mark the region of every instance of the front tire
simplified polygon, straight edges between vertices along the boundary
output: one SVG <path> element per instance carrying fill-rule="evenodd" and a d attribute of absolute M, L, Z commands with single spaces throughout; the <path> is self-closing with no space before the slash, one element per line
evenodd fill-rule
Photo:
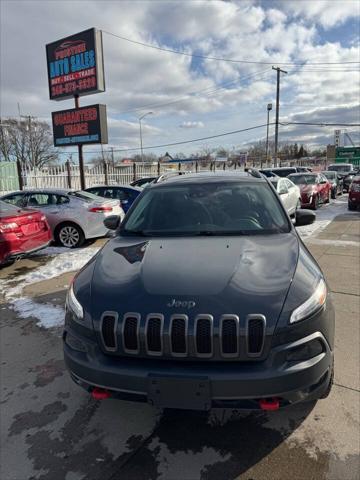
<path fill-rule="evenodd" d="M 312 205 L 313 210 L 317 210 L 319 207 L 319 197 L 316 195 L 313 200 L 313 207 Z"/>
<path fill-rule="evenodd" d="M 328 193 L 327 198 L 325 201 L 325 203 L 328 203 L 329 205 L 331 196 L 331 192 L 329 189 Z"/>
<path fill-rule="evenodd" d="M 82 230 L 79 226 L 71 222 L 67 222 L 62 224 L 57 227 L 55 233 L 55 237 L 56 243 L 64 247 L 69 248 L 76 248 L 81 247 L 85 240 L 85 236 Z"/>
<path fill-rule="evenodd" d="M 350 203 L 348 203 L 348 210 L 353 211 L 357 210 L 356 209 L 356 206 Z"/>
<path fill-rule="evenodd" d="M 331 191 L 331 197 L 332 199 L 336 199 L 337 193 L 337 188 L 333 189 Z"/>

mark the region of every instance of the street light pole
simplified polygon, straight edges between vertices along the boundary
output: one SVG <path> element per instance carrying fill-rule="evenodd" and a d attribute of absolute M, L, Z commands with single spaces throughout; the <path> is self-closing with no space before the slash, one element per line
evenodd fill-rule
<path fill-rule="evenodd" d="M 287 73 L 287 71 L 283 70 L 278 67 L 273 67 L 271 68 L 277 72 L 277 81 L 276 102 L 276 110 L 275 131 L 275 144 L 274 151 L 275 149 L 274 157 L 275 155 L 274 162 L 274 166 L 277 167 L 278 143 L 278 138 L 279 116 L 279 110 L 280 88 L 280 73 L 288 74 Z M 281 167 L 281 163 L 280 161 L 280 165 Z"/>
<path fill-rule="evenodd" d="M 270 112 L 272 109 L 272 103 L 268 103 L 270 104 L 267 104 L 267 127 L 266 144 L 266 165 L 267 167 L 268 159 L 268 151 L 269 129 L 269 116 Z"/>
<path fill-rule="evenodd" d="M 143 151 L 142 134 L 142 127 L 141 120 L 148 115 L 150 115 L 154 113 L 150 111 L 142 115 L 138 120 L 139 120 L 140 134 L 140 140 L 141 156 L 141 160 L 143 164 Z"/>

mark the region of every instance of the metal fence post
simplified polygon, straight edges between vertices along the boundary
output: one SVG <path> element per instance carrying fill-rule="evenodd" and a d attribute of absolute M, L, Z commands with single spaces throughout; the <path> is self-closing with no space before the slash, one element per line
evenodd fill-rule
<path fill-rule="evenodd" d="M 108 165 L 106 161 L 104 161 L 103 164 L 104 176 L 105 184 L 107 187 L 109 183 L 108 182 Z"/>
<path fill-rule="evenodd" d="M 67 178 L 68 188 L 70 189 L 72 188 L 71 181 L 71 171 L 70 162 L 68 159 L 66 162 Z"/>
<path fill-rule="evenodd" d="M 22 190 L 23 190 L 23 184 L 22 171 L 21 164 L 19 159 L 18 158 L 16 162 L 17 166 L 17 171 L 18 177 L 19 189 Z"/>
<path fill-rule="evenodd" d="M 158 160 L 157 165 L 157 176 L 160 176 L 160 163 Z"/>
<path fill-rule="evenodd" d="M 136 162 L 134 162 L 133 165 L 133 181 L 136 181 Z"/>
<path fill-rule="evenodd" d="M 195 165 L 195 170 L 197 174 L 198 172 L 198 163 L 196 160 Z"/>
<path fill-rule="evenodd" d="M 181 172 L 181 162 L 179 162 L 178 165 L 178 171 Z"/>

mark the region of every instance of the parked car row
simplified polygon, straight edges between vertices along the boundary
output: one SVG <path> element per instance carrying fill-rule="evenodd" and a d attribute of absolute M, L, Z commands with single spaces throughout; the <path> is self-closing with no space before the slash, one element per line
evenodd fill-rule
<path fill-rule="evenodd" d="M 30 208 L 44 215 L 51 229 L 55 241 L 62 246 L 70 248 L 79 247 L 83 244 L 85 240 L 105 236 L 108 232 L 103 223 L 104 218 L 110 215 L 119 215 L 122 219 L 125 214 L 120 205 L 118 200 L 107 199 L 97 196 L 85 191 L 81 191 L 46 189 L 36 189 L 32 190 L 20 191 L 5 195 L 0 199 L 9 204 L 21 209 Z"/>

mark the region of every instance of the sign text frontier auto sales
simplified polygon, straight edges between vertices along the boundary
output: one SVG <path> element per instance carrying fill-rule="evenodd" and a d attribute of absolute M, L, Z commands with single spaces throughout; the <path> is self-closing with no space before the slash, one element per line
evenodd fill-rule
<path fill-rule="evenodd" d="M 106 116 L 106 106 L 97 104 L 76 109 L 65 110 L 52 113 L 52 117 L 54 140 L 54 146 L 60 146 L 76 145 L 99 143 L 108 143 Z"/>
<path fill-rule="evenodd" d="M 76 95 L 80 96 L 95 93 L 103 92 L 105 89 L 103 60 L 102 37 L 101 32 L 93 28 L 46 45 L 48 78 L 50 97 L 53 100 L 61 100 L 72 97 Z"/>

